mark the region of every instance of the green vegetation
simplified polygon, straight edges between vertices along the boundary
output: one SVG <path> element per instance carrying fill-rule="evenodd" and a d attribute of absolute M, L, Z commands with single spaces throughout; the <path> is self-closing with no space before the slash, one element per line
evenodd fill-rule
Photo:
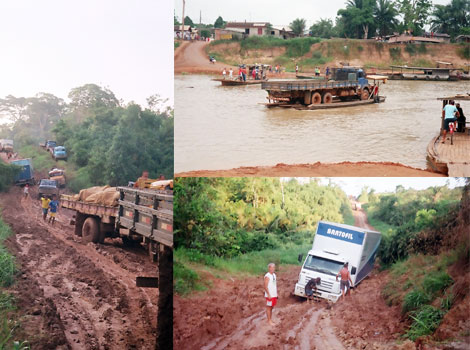
<path fill-rule="evenodd" d="M 15 176 L 20 170 L 18 167 L 11 165 L 7 164 L 0 160 L 0 192 L 7 190 L 10 185 L 13 184 Z"/>
<path fill-rule="evenodd" d="M 412 324 L 410 328 L 405 336 L 413 341 L 422 336 L 432 334 L 436 330 L 439 325 L 441 320 L 444 315 L 444 312 L 430 305 L 426 305 L 414 312 L 410 316 L 413 320 Z"/>
<path fill-rule="evenodd" d="M 462 188 L 450 189 L 446 186 L 434 187 L 422 191 L 406 190 L 399 185 L 394 193 L 378 195 L 374 193 L 368 193 L 368 202 L 364 207 L 368 214 L 368 218 L 371 224 L 383 233 L 382 240 L 378 255 L 382 263 L 387 265 L 406 258 L 410 251 L 425 252 L 428 247 L 422 245 L 422 240 L 417 237 L 421 231 L 432 228 L 436 229 L 446 224 L 449 218 L 456 214 L 462 193 Z"/>
<path fill-rule="evenodd" d="M 459 56 L 460 57 L 466 59 L 470 59 L 470 45 L 468 44 L 463 43 L 458 49 L 457 52 Z"/>
<path fill-rule="evenodd" d="M 180 41 L 176 41 L 175 39 L 174 44 L 174 49 L 178 48 L 181 44 L 181 42 Z"/>
<path fill-rule="evenodd" d="M 5 349 L 29 349 L 29 344 L 26 342 L 15 341 L 14 338 L 16 329 L 20 326 L 13 316 L 12 316 L 16 308 L 14 297 L 10 294 L 0 289 L 0 350 Z M 4 242 L 12 233 L 10 227 L 4 222 L 0 215 L 0 288 L 5 288 L 10 286 L 14 283 L 14 279 L 16 272 L 16 266 L 14 257 L 9 253 L 4 244 Z"/>
<path fill-rule="evenodd" d="M 399 47 L 390 47 L 389 50 L 390 56 L 393 61 L 398 61 L 401 57 L 401 48 Z"/>
<path fill-rule="evenodd" d="M 187 283 L 175 275 L 175 289 L 185 293 L 202 285 L 207 287 L 199 270 L 211 270 L 213 274 L 221 270 L 236 274 L 258 274 L 266 269 L 266 264 L 271 261 L 280 264 L 297 264 L 298 254 L 307 251 L 313 239 L 313 233 L 319 220 L 353 223 L 353 217 L 349 202 L 344 192 L 335 185 L 322 185 L 316 181 L 301 184 L 296 180 L 284 181 L 277 178 L 178 178 L 175 184 L 174 218 L 175 222 L 175 260 L 180 264 L 178 274 L 182 276 L 190 276 Z"/>
<path fill-rule="evenodd" d="M 0 129 L 0 137 L 13 138 L 21 157 L 31 157 L 37 170 L 47 170 L 54 166 L 65 167 L 70 186 L 75 191 L 95 185 L 124 185 L 140 176 L 143 170 L 148 170 L 151 177 L 155 178 L 162 174 L 169 178 L 173 177 L 173 110 L 163 106 L 166 102 L 156 95 L 148 97 L 146 109 L 132 102 L 127 105 L 117 99 L 111 91 L 93 84 L 88 84 L 72 89 L 69 95 L 70 103 L 66 103 L 62 100 L 50 94 L 40 94 L 33 98 L 19 98 L 8 96 L 0 101 L 0 110 L 14 122 Z M 46 139 L 53 139 L 67 148 L 68 162 L 54 162 L 48 153 L 39 149 L 37 145 Z"/>

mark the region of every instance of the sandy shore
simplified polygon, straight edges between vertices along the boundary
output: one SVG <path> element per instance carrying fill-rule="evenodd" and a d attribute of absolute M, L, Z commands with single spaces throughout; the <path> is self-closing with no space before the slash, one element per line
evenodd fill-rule
<path fill-rule="evenodd" d="M 445 175 L 426 170 L 419 169 L 403 165 L 398 163 L 384 162 L 346 162 L 330 164 L 317 162 L 313 164 L 297 164 L 289 165 L 281 163 L 274 166 L 250 167 L 243 167 L 225 170 L 202 170 L 183 172 L 175 174 L 176 177 L 227 177 L 258 176 L 289 177 L 291 176 L 304 177 L 444 177 Z"/>

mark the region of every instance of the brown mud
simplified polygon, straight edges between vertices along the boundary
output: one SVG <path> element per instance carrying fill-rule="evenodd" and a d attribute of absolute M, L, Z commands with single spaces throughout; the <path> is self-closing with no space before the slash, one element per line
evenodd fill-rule
<path fill-rule="evenodd" d="M 69 223 L 72 213 L 63 208 L 59 211 L 56 224 L 52 226 L 42 220 L 40 205 L 36 199 L 36 188 L 31 188 L 31 198 L 22 199 L 22 189 L 14 186 L 8 193 L 0 194 L 0 204 L 4 221 L 10 225 L 14 233 L 6 242 L 9 249 L 16 257 L 19 271 L 16 282 L 9 290 L 16 298 L 21 325 L 17 336 L 30 342 L 33 349 L 155 349 L 158 290 L 135 287 L 135 277 L 140 276 L 157 276 L 157 266 L 150 262 L 144 248 L 139 246 L 129 248 L 123 246 L 120 240 L 107 238 L 104 244 L 83 244 L 80 237 L 74 236 L 72 227 Z"/>
<path fill-rule="evenodd" d="M 243 167 L 225 170 L 200 170 L 184 172 L 174 175 L 178 177 L 226 177 L 249 176 L 273 176 L 277 177 L 288 176 L 313 177 L 330 177 L 334 176 L 347 177 L 441 177 L 446 175 L 425 170 L 410 167 L 399 163 L 383 162 L 351 162 L 333 163 L 335 164 L 317 162 L 313 164 L 294 164 L 290 165 L 281 163 L 273 166 Z"/>

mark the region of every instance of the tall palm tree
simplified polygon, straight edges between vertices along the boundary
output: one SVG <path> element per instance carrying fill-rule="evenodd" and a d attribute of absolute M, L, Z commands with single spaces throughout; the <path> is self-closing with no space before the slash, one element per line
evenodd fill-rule
<path fill-rule="evenodd" d="M 382 36 L 386 35 L 391 34 L 396 27 L 398 23 L 398 18 L 397 20 L 398 12 L 396 8 L 395 9 L 395 4 L 389 0 L 378 0 L 374 12 L 374 18 L 380 34 Z"/>
<path fill-rule="evenodd" d="M 293 32 L 296 36 L 302 36 L 305 30 L 306 26 L 306 20 L 304 19 L 298 18 L 289 24 Z"/>

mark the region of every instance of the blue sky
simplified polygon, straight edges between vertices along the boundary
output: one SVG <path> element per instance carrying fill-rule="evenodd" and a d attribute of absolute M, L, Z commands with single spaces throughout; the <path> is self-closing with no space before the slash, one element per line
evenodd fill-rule
<path fill-rule="evenodd" d="M 0 5 L 0 99 L 9 94 L 16 96 L 32 96 L 38 92 L 49 92 L 65 99 L 70 89 L 86 83 L 94 83 L 110 88 L 117 96 L 126 102 L 133 101 L 143 105 L 147 97 L 156 93 L 173 101 L 173 5 L 171 1 L 141 0 L 137 1 L 123 0 L 88 0 L 74 1 L 52 0 L 1 0 Z"/>

